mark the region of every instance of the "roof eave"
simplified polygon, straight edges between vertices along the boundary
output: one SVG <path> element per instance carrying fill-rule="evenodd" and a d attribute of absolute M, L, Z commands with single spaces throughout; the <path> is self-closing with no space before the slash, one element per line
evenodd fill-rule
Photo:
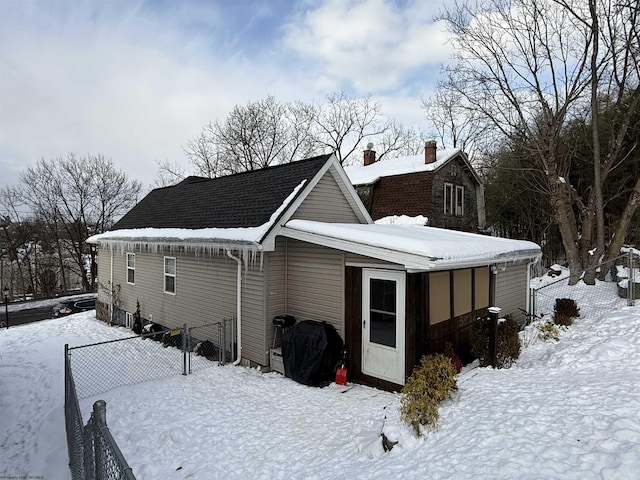
<path fill-rule="evenodd" d="M 521 261 L 526 260 L 535 261 L 539 259 L 542 254 L 537 250 L 523 250 L 478 258 L 447 259 L 436 258 L 398 250 L 364 244 L 356 241 L 342 239 L 295 229 L 288 227 L 283 227 L 280 231 L 281 235 L 290 238 L 320 245 L 401 265 L 411 273 L 430 271 L 449 270 L 459 268 L 468 268 Z"/>

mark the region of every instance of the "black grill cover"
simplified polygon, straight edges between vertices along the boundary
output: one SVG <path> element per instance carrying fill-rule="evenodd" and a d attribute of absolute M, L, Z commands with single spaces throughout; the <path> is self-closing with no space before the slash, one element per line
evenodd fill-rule
<path fill-rule="evenodd" d="M 343 349 L 343 341 L 333 326 L 325 322 L 307 320 L 298 323 L 284 332 L 282 344 L 282 352 L 285 375 L 302 384 L 313 386 L 318 386 L 325 382 L 334 380 L 337 366 L 341 359 L 341 353 Z"/>

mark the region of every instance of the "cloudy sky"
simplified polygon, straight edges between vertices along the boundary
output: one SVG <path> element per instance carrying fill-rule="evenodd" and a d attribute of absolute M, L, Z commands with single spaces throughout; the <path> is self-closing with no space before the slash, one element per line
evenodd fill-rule
<path fill-rule="evenodd" d="M 41 158 L 50 159 L 65 156 L 68 152 L 102 154 L 112 159 L 117 166 L 149 188 L 155 178 L 159 159 L 187 165 L 182 149 L 187 140 L 196 136 L 207 122 L 224 119 L 233 106 L 273 95 L 279 100 L 321 100 L 327 93 L 343 90 L 352 96 L 370 94 L 382 103 L 384 113 L 404 123 L 424 126 L 421 98 L 428 97 L 437 82 L 441 64 L 450 56 L 443 26 L 432 19 L 441 9 L 442 0 L 67 0 L 0 0 L 0 187 L 16 184 L 21 171 Z"/>

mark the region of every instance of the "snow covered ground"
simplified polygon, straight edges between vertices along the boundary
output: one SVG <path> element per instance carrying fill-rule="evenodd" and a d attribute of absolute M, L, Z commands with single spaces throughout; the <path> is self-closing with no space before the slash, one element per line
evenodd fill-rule
<path fill-rule="evenodd" d="M 375 478 L 442 479 L 635 479 L 640 471 L 640 307 L 623 307 L 601 316 L 591 314 L 587 302 L 579 304 L 582 315 L 573 326 L 560 332 L 560 341 L 542 342 L 530 329 L 524 351 L 515 366 L 507 370 L 472 368 L 459 376 L 457 396 L 440 407 L 440 429 L 419 440 L 400 422 L 398 395 L 362 386 L 313 388 L 300 385 L 275 373 L 262 373 L 254 369 L 213 365 L 188 376 L 177 374 L 164 379 L 118 388 L 81 401 L 85 422 L 96 398 L 106 399 L 108 425 L 139 480 L 178 479 L 371 479 Z M 78 345 L 131 336 L 128 330 L 108 326 L 91 318 L 92 312 L 0 330 L 0 477 L 42 476 L 46 480 L 69 479 L 63 413 L 63 344 Z M 148 353 L 162 362 L 176 355 L 169 349 L 158 348 L 157 343 L 135 339 L 130 345 L 131 365 Z M 383 452 L 380 431 L 399 443 L 390 453 Z M 124 361 L 121 355 L 103 361 Z"/>

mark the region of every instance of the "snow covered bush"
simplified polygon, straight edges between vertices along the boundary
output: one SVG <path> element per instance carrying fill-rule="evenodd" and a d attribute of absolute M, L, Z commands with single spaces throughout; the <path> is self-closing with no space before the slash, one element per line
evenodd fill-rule
<path fill-rule="evenodd" d="M 557 298 L 554 306 L 553 319 L 555 324 L 563 326 L 569 326 L 573 323 L 573 319 L 579 317 L 579 309 L 574 299 L 566 298 Z"/>
<path fill-rule="evenodd" d="M 557 326 L 553 323 L 549 322 L 545 322 L 538 325 L 535 327 L 539 330 L 538 336 L 541 340 L 546 341 L 552 340 L 559 341 L 559 330 Z"/>
<path fill-rule="evenodd" d="M 495 368 L 509 368 L 520 355 L 521 347 L 518 324 L 510 314 L 504 318 L 499 320 L 497 330 L 496 361 Z M 471 348 L 472 354 L 478 358 L 481 367 L 490 365 L 491 361 L 489 353 L 490 347 L 489 343 L 491 324 L 492 320 L 489 318 L 479 318 L 474 324 L 472 329 Z"/>
<path fill-rule="evenodd" d="M 456 371 L 451 359 L 444 355 L 438 354 L 423 357 L 419 365 L 415 367 L 401 392 L 401 405 L 400 414 L 403 421 L 412 428 L 417 436 L 421 436 L 423 427 L 428 431 L 436 431 L 439 416 L 438 404 L 449 397 L 457 390 L 456 379 Z"/>

